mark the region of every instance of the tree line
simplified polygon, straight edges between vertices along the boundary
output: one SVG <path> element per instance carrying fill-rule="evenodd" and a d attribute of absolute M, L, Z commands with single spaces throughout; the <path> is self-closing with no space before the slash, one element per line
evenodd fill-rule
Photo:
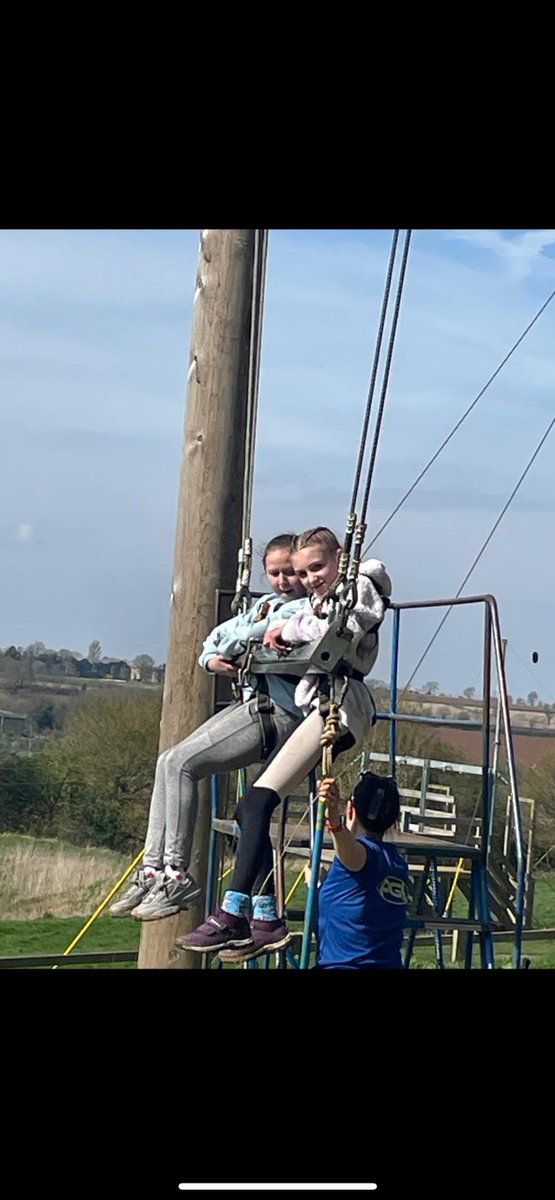
<path fill-rule="evenodd" d="M 89 694 L 71 713 L 62 732 L 53 732 L 46 740 L 40 752 L 33 755 L 5 752 L 0 755 L 0 826 L 2 830 L 64 839 L 77 844 L 103 846 L 135 854 L 144 839 L 158 747 L 161 693 L 110 695 Z"/>
<path fill-rule="evenodd" d="M 112 678 L 127 681 L 134 677 L 143 682 L 164 683 L 165 664 L 156 664 L 152 656 L 143 653 L 138 655 L 131 661 L 103 655 L 100 640 L 91 641 L 86 657 L 78 651 L 73 651 L 63 648 L 57 650 L 49 649 L 40 640 L 25 647 L 12 645 L 0 650 L 0 678 L 9 690 L 20 688 L 44 676 L 73 676 L 79 678 Z"/>
<path fill-rule="evenodd" d="M 144 842 L 158 749 L 162 696 L 159 690 L 145 693 L 119 691 L 115 694 L 87 693 L 68 715 L 63 730 L 50 730 L 37 754 L 0 753 L 0 830 L 57 838 L 83 845 L 104 846 L 134 856 Z M 535 860 L 555 847 L 555 752 L 545 756 L 536 768 L 521 772 L 520 793 L 537 801 Z M 424 727 L 403 722 L 398 729 L 398 754 L 454 762 L 464 761 L 463 755 L 448 744 L 448 731 L 442 737 Z M 458 813 L 471 816 L 480 800 L 480 777 L 433 771 L 432 782 L 447 784 L 456 795 Z M 387 753 L 389 734 L 388 722 L 379 721 L 365 748 Z M 343 788 L 355 784 L 359 767 L 359 750 L 342 764 Z M 418 767 L 400 766 L 399 784 L 419 789 L 422 775 Z M 500 844 L 507 789 L 500 781 L 497 791 L 497 817 Z M 380 772 L 388 769 L 379 763 L 373 768 Z"/>

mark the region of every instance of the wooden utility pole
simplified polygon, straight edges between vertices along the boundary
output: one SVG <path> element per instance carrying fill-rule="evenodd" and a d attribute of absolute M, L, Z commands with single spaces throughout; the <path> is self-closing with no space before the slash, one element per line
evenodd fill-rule
<path fill-rule="evenodd" d="M 159 752 L 179 742 L 211 716 L 212 678 L 197 665 L 202 643 L 214 625 L 215 588 L 235 588 L 238 549 L 242 539 L 242 511 L 247 405 L 249 343 L 254 261 L 254 230 L 201 230 L 192 330 L 170 612 L 169 634 Z M 199 809 L 190 870 L 203 888 L 201 903 L 189 912 L 142 925 L 138 968 L 199 968 L 202 957 L 188 952 L 170 963 L 170 956 L 177 934 L 193 930 L 203 918 L 210 823 L 210 784 L 208 779 L 199 784 Z"/>

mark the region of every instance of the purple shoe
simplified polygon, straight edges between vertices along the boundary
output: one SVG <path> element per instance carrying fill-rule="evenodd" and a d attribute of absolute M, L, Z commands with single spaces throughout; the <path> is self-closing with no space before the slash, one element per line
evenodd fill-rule
<path fill-rule="evenodd" d="M 236 946 L 227 948 L 221 951 L 220 956 L 221 960 L 227 962 L 246 961 L 264 953 L 269 953 L 284 948 L 289 944 L 293 937 L 284 921 L 280 918 L 272 920 L 261 920 L 253 918 L 250 923 L 252 942 L 250 946 L 241 948 Z"/>
<path fill-rule="evenodd" d="M 214 914 L 210 915 L 197 929 L 190 933 L 181 936 L 176 940 L 175 945 L 178 950 L 205 952 L 217 951 L 224 948 L 238 948 L 249 949 L 253 943 L 249 921 L 244 917 L 234 915 L 219 907 Z"/>

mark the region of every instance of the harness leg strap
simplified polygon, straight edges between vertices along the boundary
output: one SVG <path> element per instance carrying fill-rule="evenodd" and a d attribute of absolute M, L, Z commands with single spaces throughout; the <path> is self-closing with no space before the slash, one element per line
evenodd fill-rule
<path fill-rule="evenodd" d="M 269 695 L 257 690 L 256 696 L 257 702 L 257 714 L 259 719 L 262 742 L 262 760 L 265 761 L 274 749 L 277 739 L 277 730 L 272 716 L 273 710 L 273 703 Z"/>

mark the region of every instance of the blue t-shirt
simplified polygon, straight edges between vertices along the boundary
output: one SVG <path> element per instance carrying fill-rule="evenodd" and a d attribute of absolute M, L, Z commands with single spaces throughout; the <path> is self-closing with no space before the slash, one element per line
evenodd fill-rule
<path fill-rule="evenodd" d="M 404 857 L 392 844 L 372 840 L 370 836 L 360 836 L 356 839 L 367 849 L 367 861 L 359 871 L 349 870 L 336 856 L 319 891 L 319 940 L 318 963 L 319 967 L 354 969 L 365 967 L 398 968 L 402 966 L 401 951 L 408 898 L 408 866 Z"/>

